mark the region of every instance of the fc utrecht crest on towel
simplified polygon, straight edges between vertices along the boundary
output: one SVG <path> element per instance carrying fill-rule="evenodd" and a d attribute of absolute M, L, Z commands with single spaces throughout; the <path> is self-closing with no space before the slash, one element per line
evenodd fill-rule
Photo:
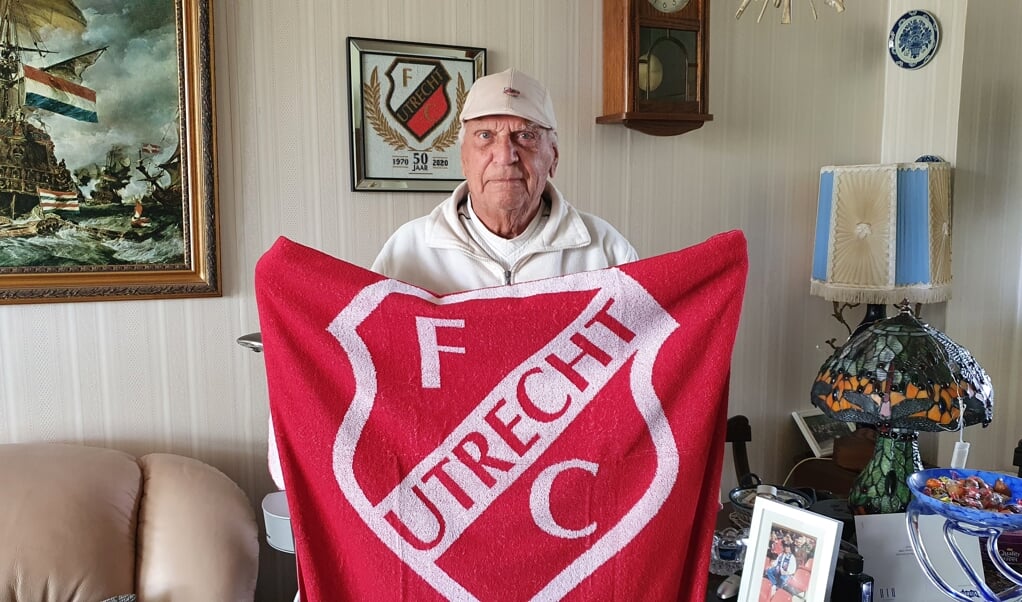
<path fill-rule="evenodd" d="M 439 297 L 389 279 L 365 287 L 328 327 L 351 359 L 356 393 L 341 422 L 333 449 L 334 474 L 345 497 L 380 540 L 445 598 L 476 600 L 481 583 L 516 578 L 499 559 L 536 554 L 558 559 L 527 584 L 508 583 L 516 592 L 531 591 L 533 599 L 560 599 L 625 548 L 659 512 L 678 477 L 679 461 L 675 438 L 653 386 L 653 371 L 659 349 L 679 325 L 639 283 L 617 268 L 588 273 L 565 290 L 565 281 L 539 281 Z M 502 333 L 495 331 L 508 317 L 500 312 L 512 294 L 516 303 L 532 298 L 548 300 L 553 292 L 566 299 L 555 320 L 519 321 Z M 386 450 L 372 449 L 370 433 L 393 427 L 401 417 L 409 440 L 392 443 Z M 398 323 L 387 309 L 398 298 L 421 298 L 422 311 Z M 445 412 L 418 409 L 414 422 L 400 416 L 402 407 L 414 404 L 445 404 Z M 380 375 L 418 367 L 403 383 Z M 366 457 L 395 457 L 391 466 L 366 466 Z M 472 360 L 486 345 L 488 361 Z M 404 330 L 396 339 L 378 334 Z"/>

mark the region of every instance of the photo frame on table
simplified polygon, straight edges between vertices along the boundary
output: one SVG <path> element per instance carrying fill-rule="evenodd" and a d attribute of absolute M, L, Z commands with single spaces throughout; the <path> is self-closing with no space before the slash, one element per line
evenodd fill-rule
<path fill-rule="evenodd" d="M 799 593 L 806 600 L 824 600 L 831 588 L 838 555 L 843 524 L 837 520 L 764 497 L 756 498 L 753 509 L 746 554 L 737 602 L 788 600 Z"/>
<path fill-rule="evenodd" d="M 15 61 L 10 89 L 25 91 L 10 98 L 0 118 L 0 279 L 0 304 L 220 296 L 219 247 L 212 23 L 210 0 L 155 0 L 114 6 L 97 0 L 76 0 L 45 11 L 12 11 L 0 17 L 8 27 L 36 33 L 39 51 L 10 46 L 5 54 Z"/>
<path fill-rule="evenodd" d="M 464 179 L 460 164 L 459 116 L 469 89 L 475 80 L 486 74 L 486 50 L 482 48 L 348 37 L 348 46 L 352 177 L 352 191 L 451 191 Z"/>
<path fill-rule="evenodd" d="M 815 456 L 819 458 L 833 455 L 834 440 L 838 437 L 849 434 L 855 430 L 854 423 L 838 421 L 828 416 L 816 408 L 812 409 L 793 411 L 792 416 L 795 422 Z"/>

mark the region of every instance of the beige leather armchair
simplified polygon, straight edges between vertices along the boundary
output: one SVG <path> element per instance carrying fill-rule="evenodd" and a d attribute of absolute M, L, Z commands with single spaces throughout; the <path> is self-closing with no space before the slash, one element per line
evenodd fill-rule
<path fill-rule="evenodd" d="M 96 602 L 121 595 L 136 594 L 139 602 L 252 601 L 258 569 L 258 528 L 251 505 L 242 490 L 223 473 L 199 461 L 174 454 L 154 453 L 137 458 L 116 450 L 68 444 L 0 444 L 0 602 Z"/>

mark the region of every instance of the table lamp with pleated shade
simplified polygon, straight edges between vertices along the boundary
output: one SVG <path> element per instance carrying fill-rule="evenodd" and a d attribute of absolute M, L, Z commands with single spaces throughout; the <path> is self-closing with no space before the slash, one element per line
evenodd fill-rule
<path fill-rule="evenodd" d="M 844 323 L 837 305 L 867 303 L 866 315 L 859 325 L 823 364 L 812 387 L 811 402 L 836 420 L 876 426 L 877 438 L 873 456 L 849 492 L 849 504 L 854 513 L 903 512 L 911 497 L 905 478 L 922 467 L 917 444 L 918 431 L 954 431 L 976 423 L 988 424 L 992 418 L 993 390 L 990 379 L 968 351 L 941 332 L 920 321 L 910 306 L 947 301 L 951 295 L 951 167 L 944 161 L 919 161 L 911 163 L 829 166 L 821 168 L 810 292 L 835 303 L 835 316 Z M 887 319 L 886 305 L 899 304 L 899 314 Z"/>

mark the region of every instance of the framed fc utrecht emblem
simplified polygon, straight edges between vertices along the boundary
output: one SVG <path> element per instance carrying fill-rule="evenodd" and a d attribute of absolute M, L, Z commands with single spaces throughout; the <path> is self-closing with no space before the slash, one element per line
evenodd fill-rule
<path fill-rule="evenodd" d="M 452 191 L 463 178 L 460 160 L 459 115 L 469 89 L 476 79 L 484 75 L 486 50 L 482 48 L 427 44 L 348 37 L 348 55 L 350 75 L 352 163 L 352 191 Z"/>

